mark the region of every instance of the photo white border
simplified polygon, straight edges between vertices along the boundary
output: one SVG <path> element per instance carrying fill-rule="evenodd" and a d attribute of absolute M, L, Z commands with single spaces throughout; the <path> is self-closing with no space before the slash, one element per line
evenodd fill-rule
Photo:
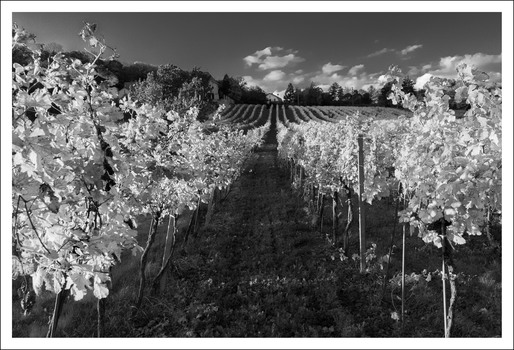
<path fill-rule="evenodd" d="M 1 267 L 2 295 L 1 348 L 73 349 L 90 348 L 121 348 L 125 349 L 152 348 L 160 349 L 169 348 L 202 348 L 225 349 L 250 348 L 293 348 L 297 349 L 320 348 L 334 349 L 339 348 L 352 348 L 356 349 L 373 348 L 396 349 L 464 348 L 468 349 L 509 348 L 513 346 L 512 292 L 513 242 L 512 207 L 513 182 L 513 111 L 512 106 L 513 86 L 513 3 L 503 1 L 475 1 L 471 2 L 443 1 L 404 2 L 400 1 L 344 1 L 312 1 L 302 2 L 280 1 L 259 1 L 253 2 L 231 1 L 123 2 L 109 1 L 26 1 L 1 2 L 2 61 L 1 108 L 1 156 L 2 171 L 1 186 L 3 195 L 1 201 L 2 262 Z M 502 77 L 503 93 L 506 98 L 502 106 L 503 120 L 503 169 L 503 210 L 507 215 L 503 216 L 502 307 L 502 338 L 481 338 L 475 339 L 463 338 L 437 339 L 379 338 L 218 338 L 198 339 L 176 338 L 122 338 L 24 339 L 12 338 L 12 319 L 11 282 L 10 235 L 6 234 L 11 230 L 11 199 L 7 195 L 11 190 L 11 158 L 10 107 L 12 103 L 11 94 L 10 67 L 12 12 L 502 12 Z"/>

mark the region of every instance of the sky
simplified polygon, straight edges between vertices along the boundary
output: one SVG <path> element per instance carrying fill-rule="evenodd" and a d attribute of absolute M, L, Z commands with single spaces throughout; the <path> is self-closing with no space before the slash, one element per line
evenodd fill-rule
<path fill-rule="evenodd" d="M 96 13 L 76 12 L 43 13 L 39 12 L 12 12 L 13 21 L 36 35 L 40 43 L 59 43 L 67 50 L 81 50 L 85 45 L 77 35 L 84 22 L 97 23 L 97 33 L 103 36 L 109 45 L 115 47 L 120 55 L 119 60 L 125 63 L 144 62 L 156 65 L 170 63 L 188 71 L 197 66 L 210 73 L 217 79 L 222 79 L 224 75 L 243 77 L 247 83 L 281 95 L 289 83 L 302 88 L 313 82 L 326 90 L 334 81 L 347 88 L 366 89 L 371 85 L 378 86 L 384 84 L 380 78 L 392 64 L 397 65 L 414 80 L 419 88 L 432 76 L 456 77 L 456 65 L 463 61 L 488 73 L 492 79 L 501 81 L 502 45 L 502 13 L 443 13 L 427 12 L 387 13 L 380 12 L 370 13 L 326 12 L 322 13 L 244 12 L 235 13 L 111 12 Z M 295 9 L 292 2 L 290 10 Z"/>

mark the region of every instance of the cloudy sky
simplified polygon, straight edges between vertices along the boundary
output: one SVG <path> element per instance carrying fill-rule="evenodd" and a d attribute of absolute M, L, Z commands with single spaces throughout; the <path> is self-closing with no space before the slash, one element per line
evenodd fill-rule
<path fill-rule="evenodd" d="M 171 63 L 189 71 L 196 65 L 209 72 L 218 80 L 225 75 L 244 77 L 249 85 L 258 85 L 268 92 L 282 93 L 289 82 L 301 88 L 313 82 L 325 88 L 334 82 L 347 87 L 367 89 L 370 85 L 380 85 L 380 78 L 391 64 L 396 64 L 421 85 L 432 75 L 450 77 L 455 76 L 457 64 L 462 61 L 473 64 L 496 80 L 501 80 L 502 46 L 501 13 L 436 13 L 418 12 L 396 13 L 353 13 L 337 12 L 315 13 L 257 13 L 253 12 L 233 13 L 181 13 L 163 12 L 87 13 L 83 12 L 51 13 L 31 13 L 13 12 L 12 20 L 37 36 L 38 41 L 44 43 L 57 42 L 67 50 L 76 50 L 85 47 L 77 35 L 84 21 L 96 23 L 100 34 L 104 36 L 108 44 L 117 48 L 122 63 L 140 61 L 157 65 Z M 290 3 L 290 10 L 295 11 L 294 3 Z"/>

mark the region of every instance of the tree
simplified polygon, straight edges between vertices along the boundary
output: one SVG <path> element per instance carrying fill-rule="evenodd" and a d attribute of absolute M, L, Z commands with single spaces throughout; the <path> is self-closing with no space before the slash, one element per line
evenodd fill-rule
<path fill-rule="evenodd" d="M 195 107 L 199 109 L 198 119 L 200 120 L 205 119 L 206 115 L 205 109 L 210 110 L 210 108 L 207 108 L 210 103 L 208 98 L 208 94 L 211 90 L 207 83 L 207 87 L 202 79 L 196 76 L 191 79 L 191 80 L 184 83 L 179 91 L 178 96 L 174 100 L 171 108 L 181 114 L 186 113 L 190 108 Z"/>
<path fill-rule="evenodd" d="M 132 97 L 141 103 L 146 103 L 154 105 L 158 105 L 163 102 L 163 93 L 162 86 L 157 80 L 155 71 L 148 74 L 146 79 L 135 84 L 130 87 Z"/>
<path fill-rule="evenodd" d="M 352 105 L 353 106 L 357 105 L 357 106 L 362 104 L 362 96 L 359 91 L 355 89 L 354 91 L 353 89 L 351 101 Z"/>
<path fill-rule="evenodd" d="M 256 86 L 249 87 L 251 88 L 246 87 L 242 89 L 242 95 L 241 102 L 247 104 L 263 104 L 267 103 L 266 94 L 260 87 Z"/>
<path fill-rule="evenodd" d="M 402 91 L 406 93 L 407 94 L 411 93 L 411 94 L 415 95 L 414 83 L 415 82 L 408 77 L 410 76 L 408 76 L 404 78 L 402 84 Z"/>
<path fill-rule="evenodd" d="M 62 45 L 54 42 L 50 43 L 47 43 L 43 44 L 43 50 L 47 51 L 51 54 L 55 54 L 59 52 L 63 52 L 64 50 Z"/>
<path fill-rule="evenodd" d="M 322 95 L 323 91 L 320 87 L 316 86 L 314 82 L 311 82 L 311 85 L 306 89 L 305 94 L 305 104 L 308 105 L 320 105 L 322 101 Z"/>
<path fill-rule="evenodd" d="M 343 103 L 343 99 L 344 95 L 343 88 L 340 86 L 337 91 L 337 105 L 342 105 Z"/>
<path fill-rule="evenodd" d="M 234 102 L 239 103 L 242 101 L 243 90 L 246 86 L 246 83 L 242 77 L 231 77 L 225 74 L 223 80 L 219 81 L 220 85 L 219 90 L 223 96 L 227 96 L 234 100 Z"/>
<path fill-rule="evenodd" d="M 156 76 L 157 82 L 162 85 L 163 97 L 166 98 L 172 98 L 178 95 L 179 91 L 183 84 L 187 81 L 188 75 L 185 71 L 174 65 L 170 64 L 163 65 L 159 65 Z"/>
<path fill-rule="evenodd" d="M 372 101 L 373 103 L 371 96 L 369 92 L 365 92 L 360 96 L 362 96 L 361 103 L 362 105 L 366 105 L 367 106 L 372 105 Z"/>
<path fill-rule="evenodd" d="M 101 71 L 103 76 L 104 75 L 108 77 L 112 75 L 116 76 L 117 82 L 116 87 L 120 89 L 123 88 L 125 81 L 121 80 L 123 69 L 123 64 L 116 60 L 109 60 L 105 61 L 99 60 L 97 62 L 97 70 Z"/>
<path fill-rule="evenodd" d="M 336 82 L 335 82 L 329 87 L 328 94 L 330 95 L 331 99 L 331 103 L 332 105 L 336 105 L 339 104 L 340 100 L 340 94 L 341 86 Z"/>
<path fill-rule="evenodd" d="M 295 88 L 295 94 L 296 104 L 299 105 L 305 105 L 305 98 L 304 94 L 305 90 L 302 90 L 298 88 Z"/>
<path fill-rule="evenodd" d="M 367 91 L 369 95 L 371 101 L 370 104 L 378 104 L 379 101 L 380 91 L 376 89 L 372 84 L 368 89 Z"/>
<path fill-rule="evenodd" d="M 153 72 L 157 73 L 158 67 L 149 64 L 138 62 L 134 63 L 123 67 L 119 79 L 124 82 L 133 82 L 146 79 L 149 73 Z"/>
<path fill-rule="evenodd" d="M 380 89 L 379 104 L 381 106 L 389 107 L 393 106 L 392 101 L 388 99 L 388 98 L 392 91 L 392 84 L 397 82 L 388 82 Z"/>
<path fill-rule="evenodd" d="M 424 89 L 420 89 L 416 91 L 415 90 L 415 95 L 418 101 L 423 101 L 425 97 L 426 90 Z"/>
<path fill-rule="evenodd" d="M 351 93 L 347 92 L 346 94 L 345 92 L 341 99 L 341 104 L 345 106 L 348 106 L 352 104 L 352 97 L 353 95 Z"/>
<path fill-rule="evenodd" d="M 241 102 L 243 90 L 243 88 L 246 84 L 243 78 L 239 77 L 237 78 L 231 78 L 230 82 L 229 97 L 231 97 L 234 101 L 238 103 Z"/>
<path fill-rule="evenodd" d="M 228 96 L 230 92 L 230 87 L 231 85 L 230 78 L 226 73 L 223 78 L 219 83 L 220 84 L 219 91 L 223 96 Z"/>
<path fill-rule="evenodd" d="M 32 52 L 28 47 L 19 45 L 19 46 L 14 47 L 12 50 L 12 61 L 13 63 L 17 63 L 23 66 L 27 66 L 29 63 L 33 62 Z M 14 72 L 14 67 L 13 70 Z"/>
<path fill-rule="evenodd" d="M 284 94 L 284 102 L 287 104 L 295 104 L 296 100 L 295 88 L 294 87 L 292 84 L 293 83 L 289 83 Z"/>
<path fill-rule="evenodd" d="M 328 93 L 330 92 L 322 92 L 321 99 L 321 105 L 326 106 L 333 105 L 332 96 Z"/>
<path fill-rule="evenodd" d="M 200 67 L 194 67 L 192 71 L 188 74 L 188 80 L 190 81 L 194 78 L 198 78 L 201 82 L 204 88 L 207 89 L 209 88 L 209 82 L 211 78 L 210 74 L 207 72 L 202 71 Z"/>

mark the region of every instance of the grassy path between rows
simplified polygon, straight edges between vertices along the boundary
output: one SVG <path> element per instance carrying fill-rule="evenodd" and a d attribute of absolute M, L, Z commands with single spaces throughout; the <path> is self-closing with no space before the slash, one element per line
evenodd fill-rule
<path fill-rule="evenodd" d="M 194 337 L 219 337 L 368 336 L 376 336 L 379 330 L 367 328 L 363 311 L 374 305 L 365 290 L 361 290 L 349 281 L 367 278 L 341 263 L 337 252 L 320 233 L 310 228 L 308 215 L 304 202 L 290 189 L 287 171 L 278 165 L 274 124 L 264 144 L 248 161 L 242 175 L 234 185 L 227 199 L 218 207 L 210 224 L 204 227 L 193 242 L 189 244 L 187 257 L 177 259 L 167 294 L 167 307 L 154 314 L 155 309 L 151 306 L 148 312 L 139 318 L 138 336 Z M 366 281 L 368 287 L 374 282 Z M 392 325 L 390 318 L 386 323 Z"/>

